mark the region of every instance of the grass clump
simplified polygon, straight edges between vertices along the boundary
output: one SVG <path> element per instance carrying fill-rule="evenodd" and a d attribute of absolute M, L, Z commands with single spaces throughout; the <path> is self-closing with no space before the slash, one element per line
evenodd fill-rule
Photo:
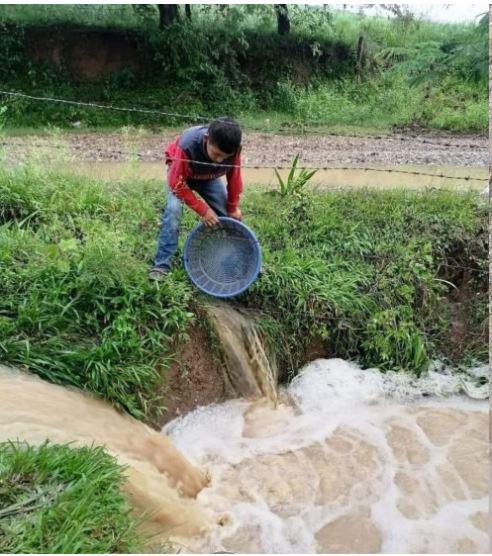
<path fill-rule="evenodd" d="M 476 194 L 447 191 L 359 191 L 312 194 L 308 210 L 297 223 L 292 215 L 300 213 L 297 207 L 288 219 L 272 218 L 271 214 L 289 213 L 291 203 L 297 205 L 298 199 L 293 197 L 282 204 L 277 196 L 256 192 L 248 197 L 245 214 L 251 214 L 250 223 L 259 235 L 265 253 L 265 264 L 262 276 L 241 299 L 249 307 L 261 308 L 267 317 L 264 325 L 283 367 L 294 373 L 306 359 L 306 351 L 314 338 L 323 342 L 326 354 L 356 360 L 366 367 L 377 367 L 383 370 L 403 370 L 418 373 L 425 369 L 432 358 L 447 357 L 455 363 L 473 349 L 475 356 L 483 361 L 487 358 L 485 334 L 488 319 L 477 317 L 487 305 L 487 207 L 477 204 Z M 463 266 L 470 268 L 470 282 L 465 286 L 470 291 L 463 305 L 475 303 L 483 309 L 465 322 L 472 336 L 481 337 L 480 341 L 463 345 L 461 353 L 450 352 L 451 317 L 446 301 L 462 283 Z"/>
<path fill-rule="evenodd" d="M 130 515 L 131 508 L 121 490 L 124 479 L 121 466 L 100 447 L 75 448 L 47 443 L 37 447 L 15 442 L 0 443 L 0 553 L 132 553 L 142 551 L 144 540 L 136 530 L 134 520 Z"/>
<path fill-rule="evenodd" d="M 0 301 L 0 359 L 31 370 L 47 380 L 90 390 L 139 417 L 145 415 L 149 404 L 157 401 L 156 386 L 164 369 L 169 365 L 174 343 L 182 339 L 193 316 L 189 309 L 191 290 L 182 273 L 172 276 L 160 288 L 148 281 L 147 272 L 153 254 L 161 193 L 157 184 L 113 184 L 111 188 L 101 182 L 25 168 L 14 172 L 0 171 L 0 196 L 3 208 L 0 230 L 0 264 L 2 279 L 2 297 Z"/>
<path fill-rule="evenodd" d="M 264 254 L 264 267 L 259 280 L 235 302 L 263 313 L 262 325 L 281 368 L 294 374 L 309 357 L 309 344 L 320 340 L 326 355 L 358 360 L 366 366 L 420 373 L 434 357 L 447 357 L 452 363 L 470 357 L 486 359 L 487 253 L 487 207 L 477 202 L 477 194 L 442 190 L 314 192 L 303 186 L 285 195 L 247 186 L 243 204 L 246 221 L 258 235 Z M 89 390 L 140 418 L 163 403 L 158 393 L 178 344 L 186 340 L 186 331 L 202 304 L 202 296 L 192 287 L 182 267 L 174 269 L 160 285 L 148 281 L 147 272 L 154 253 L 162 203 L 162 184 L 133 178 L 105 183 L 97 180 L 28 168 L 0 172 L 0 197 L 5 208 L 0 227 L 0 262 L 3 295 L 0 299 L 0 361 L 32 370 L 46 380 Z M 451 350 L 452 313 L 448 303 L 463 284 L 460 313 L 471 336 L 463 339 L 460 349 Z M 182 241 L 196 221 L 190 211 L 185 212 Z"/>

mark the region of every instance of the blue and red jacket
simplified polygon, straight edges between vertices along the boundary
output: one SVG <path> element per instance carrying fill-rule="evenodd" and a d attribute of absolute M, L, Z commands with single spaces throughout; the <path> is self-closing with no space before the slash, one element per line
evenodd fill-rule
<path fill-rule="evenodd" d="M 215 164 L 208 158 L 205 146 L 204 136 L 208 130 L 208 126 L 196 126 L 186 130 L 183 134 L 169 145 L 165 151 L 166 163 L 169 167 L 168 178 L 168 185 L 178 198 L 201 216 L 205 215 L 209 207 L 206 202 L 197 198 L 187 183 L 190 180 L 210 180 L 227 175 L 227 190 L 228 194 L 227 205 L 228 214 L 234 211 L 239 207 L 239 200 L 243 187 L 240 168 L 240 152 L 223 161 L 221 165 L 232 165 L 232 169 Z"/>

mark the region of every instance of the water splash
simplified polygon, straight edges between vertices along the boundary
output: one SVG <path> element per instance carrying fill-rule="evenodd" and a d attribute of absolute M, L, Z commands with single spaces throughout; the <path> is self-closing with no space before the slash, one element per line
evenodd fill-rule
<path fill-rule="evenodd" d="M 219 341 L 224 363 L 225 380 L 229 387 L 230 393 L 235 397 L 253 399 L 268 398 L 275 407 L 277 403 L 277 379 L 278 375 L 276 367 L 270 362 L 265 350 L 253 317 L 245 314 L 224 303 L 215 302 L 206 308 L 209 320 Z"/>
<path fill-rule="evenodd" d="M 208 470 L 213 482 L 198 495 L 199 503 L 214 515 L 216 524 L 206 535 L 183 541 L 189 550 L 202 553 L 222 551 L 249 553 L 484 552 L 488 550 L 488 489 L 487 466 L 488 426 L 486 403 L 457 395 L 462 386 L 451 372 L 434 370 L 420 380 L 408 375 L 365 370 L 339 359 L 316 361 L 304 369 L 288 388 L 280 391 L 277 411 L 266 401 L 235 400 L 196 411 L 167 425 L 165 430 L 175 444 L 192 462 Z"/>

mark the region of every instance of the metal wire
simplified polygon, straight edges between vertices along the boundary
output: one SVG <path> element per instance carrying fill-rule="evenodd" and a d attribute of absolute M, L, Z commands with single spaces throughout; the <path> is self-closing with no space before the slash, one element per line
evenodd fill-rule
<path fill-rule="evenodd" d="M 471 181 L 479 181 L 483 182 L 488 181 L 488 178 L 481 178 L 470 176 L 452 176 L 441 173 L 437 174 L 432 173 L 390 168 L 390 169 L 359 166 L 337 166 L 304 165 L 296 167 L 299 170 L 319 170 L 328 171 L 332 170 L 343 171 L 352 171 L 357 170 L 369 172 L 396 173 L 456 180 Z M 253 163 L 246 163 L 239 165 L 209 163 L 190 159 L 175 157 L 166 157 L 171 160 L 176 161 L 196 163 L 201 165 L 229 169 L 239 168 L 260 169 L 276 169 L 281 170 L 290 169 L 292 166 L 280 165 L 272 165 Z M 78 145 L 49 143 L 45 144 L 41 143 L 30 143 L 10 142 L 2 141 L 0 146 L 13 147 L 30 148 L 29 147 L 53 149 L 81 149 L 82 147 Z M 135 152 L 116 149 L 105 149 L 109 153 L 124 155 L 143 157 L 146 153 Z M 104 149 L 98 149 L 99 151 L 103 151 Z"/>
<path fill-rule="evenodd" d="M 25 98 L 33 100 L 53 102 L 79 106 L 86 106 L 94 108 L 112 110 L 126 112 L 131 112 L 163 115 L 173 117 L 178 117 L 190 119 L 210 121 L 210 118 L 193 115 L 184 115 L 178 113 L 149 109 L 118 107 L 111 105 L 103 105 L 92 102 L 77 101 L 46 97 L 39 97 L 23 93 L 8 91 L 4 91 L 0 90 L 0 94 Z"/>
<path fill-rule="evenodd" d="M 117 111 L 159 115 L 203 122 L 209 122 L 215 119 L 217 116 L 208 116 L 185 114 L 169 111 L 165 111 L 153 109 L 146 109 L 134 107 L 121 107 L 93 102 L 78 101 L 48 97 L 35 96 L 20 92 L 14 91 L 6 91 L 0 90 L 0 94 L 17 97 L 26 98 L 38 101 L 53 102 L 78 106 L 83 106 Z M 298 125 L 291 126 L 286 129 L 273 132 L 268 128 L 255 126 L 251 126 L 242 124 L 241 127 L 246 130 L 256 131 L 281 136 L 288 135 L 295 132 L 305 135 L 311 134 L 327 136 L 337 136 L 337 134 L 332 132 L 327 132 L 311 128 L 309 126 L 317 123 L 308 121 Z M 413 137 L 405 137 L 401 136 L 397 138 L 376 135 L 372 137 L 376 140 L 393 139 L 403 142 L 416 140 L 423 143 L 437 146 L 463 148 L 464 144 L 442 143 L 423 138 Z M 355 135 L 344 135 L 344 137 L 357 138 L 361 136 Z M 468 148 L 476 148 L 475 144 L 469 144 Z M 229 122 L 223 122 L 227 125 Z"/>

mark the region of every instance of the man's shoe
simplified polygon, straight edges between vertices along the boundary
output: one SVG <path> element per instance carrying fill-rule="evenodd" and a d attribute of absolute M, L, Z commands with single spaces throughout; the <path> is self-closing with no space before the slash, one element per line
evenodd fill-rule
<path fill-rule="evenodd" d="M 167 268 L 157 267 L 153 267 L 149 272 L 149 279 L 152 280 L 159 281 L 163 279 L 169 271 Z"/>

